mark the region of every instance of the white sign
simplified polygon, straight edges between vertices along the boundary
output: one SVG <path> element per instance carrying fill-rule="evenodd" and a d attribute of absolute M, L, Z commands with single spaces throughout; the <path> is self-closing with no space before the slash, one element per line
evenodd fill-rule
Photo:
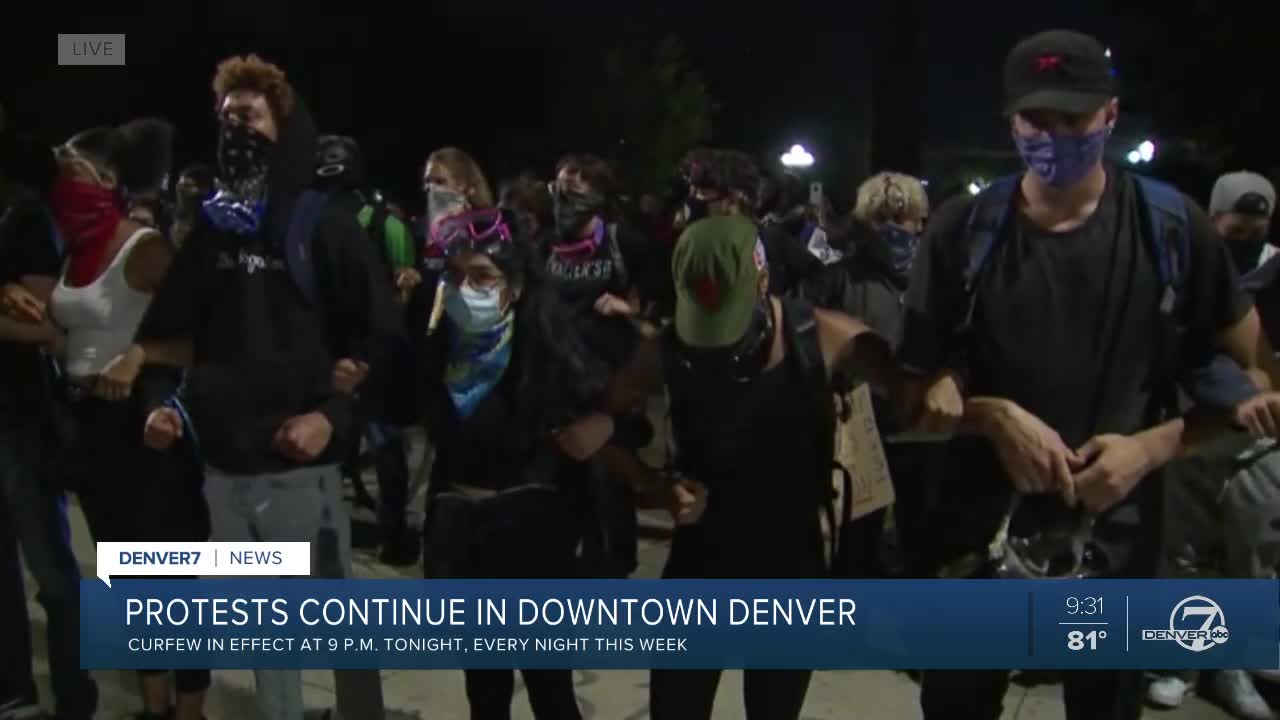
<path fill-rule="evenodd" d="M 110 588 L 112 577 L 133 576 L 269 576 L 309 576 L 311 572 L 310 542 L 99 542 L 97 546 L 96 574 Z"/>
<path fill-rule="evenodd" d="M 847 520 L 857 519 L 894 503 L 895 496 L 887 461 L 874 415 L 869 386 L 863 383 L 845 399 L 850 408 L 849 419 L 837 425 L 835 456 L 837 462 L 848 471 L 852 479 L 852 510 Z M 843 487 L 838 487 L 838 492 L 844 492 Z"/>

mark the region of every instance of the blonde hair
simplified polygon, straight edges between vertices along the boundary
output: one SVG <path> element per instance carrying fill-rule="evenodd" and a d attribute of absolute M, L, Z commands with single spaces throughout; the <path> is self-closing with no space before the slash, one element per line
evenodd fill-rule
<path fill-rule="evenodd" d="M 877 223 L 889 221 L 924 220 L 929 212 L 927 196 L 922 182 L 917 178 L 900 173 L 882 172 L 865 181 L 858 189 L 854 214 L 859 221 L 866 223 Z"/>
<path fill-rule="evenodd" d="M 473 208 L 494 208 L 494 198 L 488 182 L 478 164 L 468 153 L 456 147 L 444 147 L 436 150 L 429 155 L 427 164 L 435 163 L 443 166 L 454 180 L 462 186 L 467 188 L 467 198 Z"/>

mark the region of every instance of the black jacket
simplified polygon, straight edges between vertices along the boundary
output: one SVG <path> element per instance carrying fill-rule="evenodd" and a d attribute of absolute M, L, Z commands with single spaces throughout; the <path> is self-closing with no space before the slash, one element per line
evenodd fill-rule
<path fill-rule="evenodd" d="M 285 262 L 285 240 L 296 200 L 311 180 L 317 132 L 305 105 L 299 100 L 282 126 L 268 173 L 268 203 L 261 232 L 248 237 L 217 230 L 202 216 L 175 259 L 138 332 L 138 341 L 192 338 L 196 357 L 179 396 L 191 417 L 204 462 L 227 473 L 250 474 L 284 471 L 297 466 L 272 449 L 274 435 L 286 418 L 321 411 L 334 427 L 333 439 L 315 465 L 336 463 L 353 436 L 353 400 L 332 390 L 331 373 L 337 358 L 359 357 L 377 368 L 399 331 L 394 322 L 388 278 L 354 216 L 336 204 L 326 205 L 311 242 L 319 297 L 314 302 L 298 287 Z"/>

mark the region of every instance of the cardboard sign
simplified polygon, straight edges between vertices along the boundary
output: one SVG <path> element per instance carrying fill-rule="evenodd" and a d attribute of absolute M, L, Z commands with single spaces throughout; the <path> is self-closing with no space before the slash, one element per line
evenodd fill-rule
<path fill-rule="evenodd" d="M 837 424 L 835 442 L 835 460 L 847 469 L 852 479 L 852 509 L 847 520 L 857 519 L 894 503 L 895 496 L 887 461 L 874 415 L 869 386 L 864 383 L 844 399 L 850 408 L 849 419 Z M 834 473 L 837 493 L 846 492 L 839 473 Z"/>

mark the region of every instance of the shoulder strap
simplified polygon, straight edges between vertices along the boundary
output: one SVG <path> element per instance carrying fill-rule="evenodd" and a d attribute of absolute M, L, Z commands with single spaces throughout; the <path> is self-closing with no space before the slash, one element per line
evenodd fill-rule
<path fill-rule="evenodd" d="M 629 276 L 618 239 L 618 223 L 610 223 L 607 227 L 607 232 L 613 269 L 613 286 L 622 292 L 629 288 L 630 284 Z"/>
<path fill-rule="evenodd" d="M 827 550 L 828 568 L 832 566 L 839 548 L 840 523 L 850 515 L 852 496 L 852 479 L 847 468 L 840 466 L 835 460 L 835 441 L 836 419 L 832 389 L 822 354 L 814 308 L 808 302 L 792 297 L 782 298 L 784 333 L 788 356 L 805 378 L 820 425 L 817 437 L 821 461 L 822 472 L 817 478 L 818 486 L 814 488 L 815 498 L 826 520 L 830 537 Z M 841 472 L 845 507 L 839 515 L 836 510 L 836 493 L 832 481 L 834 472 Z"/>
<path fill-rule="evenodd" d="M 1015 174 L 998 178 L 975 198 L 964 226 L 963 236 L 959 239 L 966 246 L 965 265 L 962 275 L 964 308 L 951 331 L 952 353 L 962 356 L 953 359 L 953 364 L 958 364 L 957 370 L 967 370 L 963 356 L 977 307 L 977 284 L 991 254 L 1000 240 L 1005 226 L 1012 212 L 1013 199 L 1022 175 Z"/>
<path fill-rule="evenodd" d="M 1182 286 L 1188 270 L 1190 251 L 1190 227 L 1186 203 L 1181 192 L 1172 186 L 1135 174 L 1134 178 L 1144 210 L 1146 226 L 1143 236 L 1150 246 L 1162 287 L 1159 307 L 1161 329 L 1153 365 L 1160 386 L 1155 395 L 1157 403 L 1152 412 L 1163 417 L 1178 412 L 1180 401 L 1178 389 L 1182 327 L 1181 322 Z"/>
<path fill-rule="evenodd" d="M 300 194 L 295 202 L 285 242 L 286 262 L 290 273 L 299 289 L 310 302 L 319 302 L 319 296 L 315 260 L 313 250 L 315 229 L 327 201 L 327 195 L 315 190 L 305 190 Z"/>
<path fill-rule="evenodd" d="M 1161 314 L 1172 315 L 1177 307 L 1184 279 L 1188 271 L 1190 251 L 1190 227 L 1186 203 L 1181 192 L 1172 186 L 1141 175 L 1134 175 L 1144 206 L 1147 226 L 1145 236 L 1150 243 L 1161 282 L 1164 289 L 1160 304 Z"/>
<path fill-rule="evenodd" d="M 813 306 L 807 302 L 793 297 L 782 298 L 784 339 L 787 344 L 787 352 L 795 366 L 804 376 L 824 430 L 821 436 L 821 441 L 830 445 L 829 452 L 824 452 L 824 457 L 834 457 L 834 446 L 833 437 L 835 422 L 832 391 L 819 340 L 816 318 Z"/>

